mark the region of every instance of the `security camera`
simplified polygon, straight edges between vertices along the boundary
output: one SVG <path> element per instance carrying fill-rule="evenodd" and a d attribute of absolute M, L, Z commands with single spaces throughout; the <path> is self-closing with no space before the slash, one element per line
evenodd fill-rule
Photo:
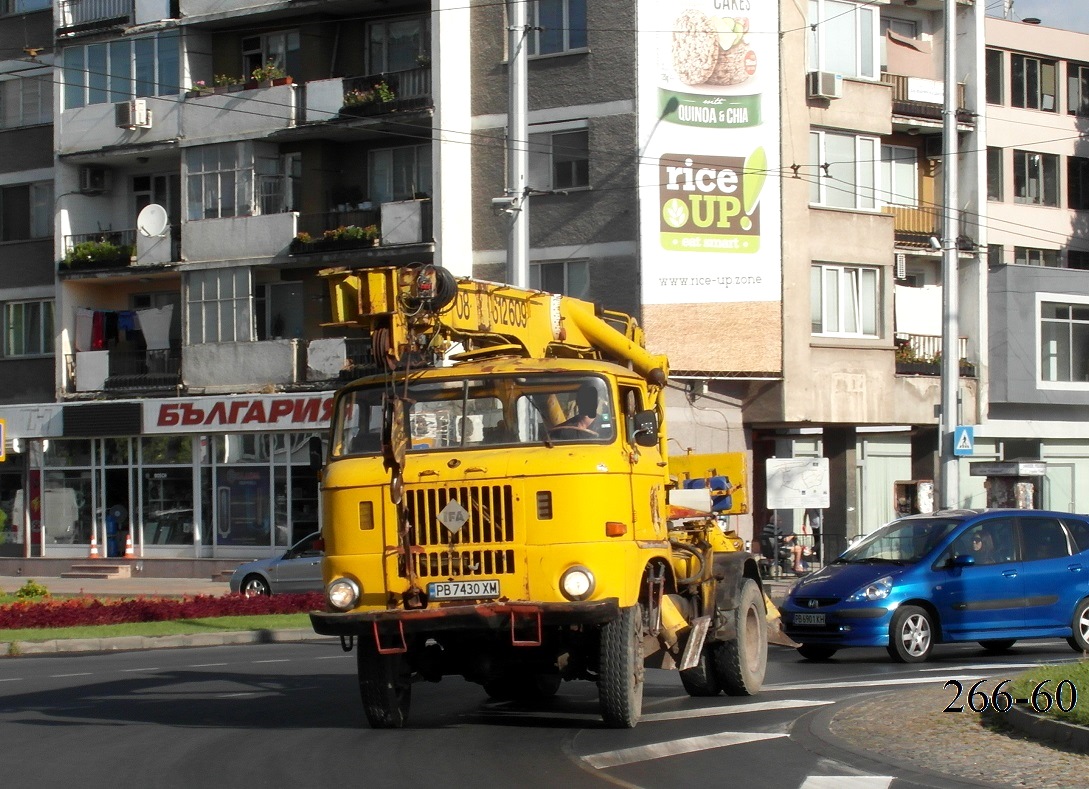
<path fill-rule="evenodd" d="M 938 238 L 934 236 L 929 236 L 929 242 L 930 246 L 933 250 L 938 251 L 942 249 L 942 245 Z"/>
<path fill-rule="evenodd" d="M 513 207 L 515 203 L 515 198 L 512 196 L 504 196 L 500 197 L 491 198 L 491 205 L 498 210 L 509 209 Z"/>

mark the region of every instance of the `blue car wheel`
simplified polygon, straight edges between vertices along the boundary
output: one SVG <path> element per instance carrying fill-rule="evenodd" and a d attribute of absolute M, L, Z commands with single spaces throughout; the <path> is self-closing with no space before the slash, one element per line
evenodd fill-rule
<path fill-rule="evenodd" d="M 934 628 L 929 614 L 922 608 L 915 606 L 901 606 L 893 616 L 890 626 L 890 639 L 887 649 L 891 657 L 898 662 L 909 663 L 926 661 L 932 650 L 934 639 Z"/>

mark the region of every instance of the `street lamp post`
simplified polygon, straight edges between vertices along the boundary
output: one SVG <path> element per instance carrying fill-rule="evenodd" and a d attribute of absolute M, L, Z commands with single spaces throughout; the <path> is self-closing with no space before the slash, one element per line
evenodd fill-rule
<path fill-rule="evenodd" d="M 944 0 L 944 86 L 943 127 L 943 217 L 942 260 L 943 314 L 940 423 L 939 430 L 941 504 L 945 509 L 959 506 L 959 472 L 957 459 L 954 453 L 954 435 L 958 414 L 959 368 L 958 248 L 957 241 L 959 222 L 957 203 L 958 140 L 957 135 L 957 96 L 955 76 L 956 18 L 956 0 Z"/>

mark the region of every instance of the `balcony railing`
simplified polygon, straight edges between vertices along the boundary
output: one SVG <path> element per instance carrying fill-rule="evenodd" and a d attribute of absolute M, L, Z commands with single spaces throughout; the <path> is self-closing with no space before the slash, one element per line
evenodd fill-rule
<path fill-rule="evenodd" d="M 941 215 L 937 209 L 932 209 L 892 206 L 886 206 L 881 210 L 894 216 L 894 236 L 896 241 L 925 245 L 929 244 L 929 238 L 935 236 L 940 238 L 941 232 Z"/>
<path fill-rule="evenodd" d="M 311 240 L 308 244 L 303 242 L 297 237 L 291 244 L 291 253 L 309 253 L 358 249 L 376 245 L 379 243 L 361 239 L 340 239 L 327 237 L 326 232 L 349 227 L 365 228 L 373 225 L 377 227 L 386 244 L 411 243 L 428 243 L 433 237 L 433 226 L 431 200 L 414 201 L 419 209 L 419 238 L 405 238 L 399 233 L 390 234 L 393 229 L 387 220 L 387 226 L 383 228 L 381 207 L 361 208 L 357 207 L 316 214 L 299 214 L 297 226 L 300 236 L 305 233 Z M 397 241 L 391 241 L 390 237 L 399 237 Z"/>
<path fill-rule="evenodd" d="M 386 82 L 394 97 L 391 101 L 377 102 L 345 108 L 350 111 L 346 114 L 376 114 L 398 110 L 420 109 L 431 104 L 432 83 L 430 66 L 400 71 L 388 72 L 344 79 L 343 86 L 345 92 L 354 91 L 368 92 L 379 82 Z"/>
<path fill-rule="evenodd" d="M 893 88 L 892 102 L 894 114 L 903 115 L 938 121 L 942 121 L 943 99 L 938 96 L 929 96 L 923 98 L 911 89 L 913 79 L 928 83 L 935 83 L 935 80 L 921 80 L 921 78 L 883 72 L 880 80 Z M 973 123 L 973 117 L 965 108 L 965 85 L 959 82 L 956 87 L 957 92 L 958 122 Z"/>
<path fill-rule="evenodd" d="M 181 383 L 181 347 L 160 350 L 135 351 L 112 349 L 108 351 L 108 371 L 104 386 L 105 391 L 134 390 L 175 390 Z M 69 391 L 80 391 L 79 382 L 76 377 L 76 361 L 74 353 L 66 356 L 69 373 Z"/>
<path fill-rule="evenodd" d="M 134 0 L 61 0 L 58 4 L 58 22 L 57 35 L 62 36 L 80 32 L 107 29 L 131 24 L 134 16 L 135 5 Z"/>
<path fill-rule="evenodd" d="M 130 264 L 136 250 L 136 233 L 135 229 L 103 231 L 92 233 L 70 235 L 64 238 L 64 249 L 65 255 L 60 262 L 60 269 L 65 270 L 89 270 L 125 267 Z M 82 244 L 89 245 L 84 254 L 76 255 L 77 248 Z"/>
<path fill-rule="evenodd" d="M 896 350 L 896 373 L 904 375 L 927 375 L 940 376 L 942 372 L 941 354 L 943 338 L 939 335 L 923 335 L 904 333 L 895 333 Z M 960 359 L 960 376 L 971 377 L 975 375 L 975 366 L 965 360 L 968 350 L 968 339 L 961 336 L 958 340 L 958 355 Z"/>

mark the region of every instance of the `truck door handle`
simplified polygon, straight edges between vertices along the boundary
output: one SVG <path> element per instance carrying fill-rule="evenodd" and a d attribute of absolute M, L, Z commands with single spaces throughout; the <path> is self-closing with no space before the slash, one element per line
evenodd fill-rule
<path fill-rule="evenodd" d="M 465 474 L 472 473 L 487 473 L 486 468 L 482 467 L 469 467 L 465 469 Z"/>

